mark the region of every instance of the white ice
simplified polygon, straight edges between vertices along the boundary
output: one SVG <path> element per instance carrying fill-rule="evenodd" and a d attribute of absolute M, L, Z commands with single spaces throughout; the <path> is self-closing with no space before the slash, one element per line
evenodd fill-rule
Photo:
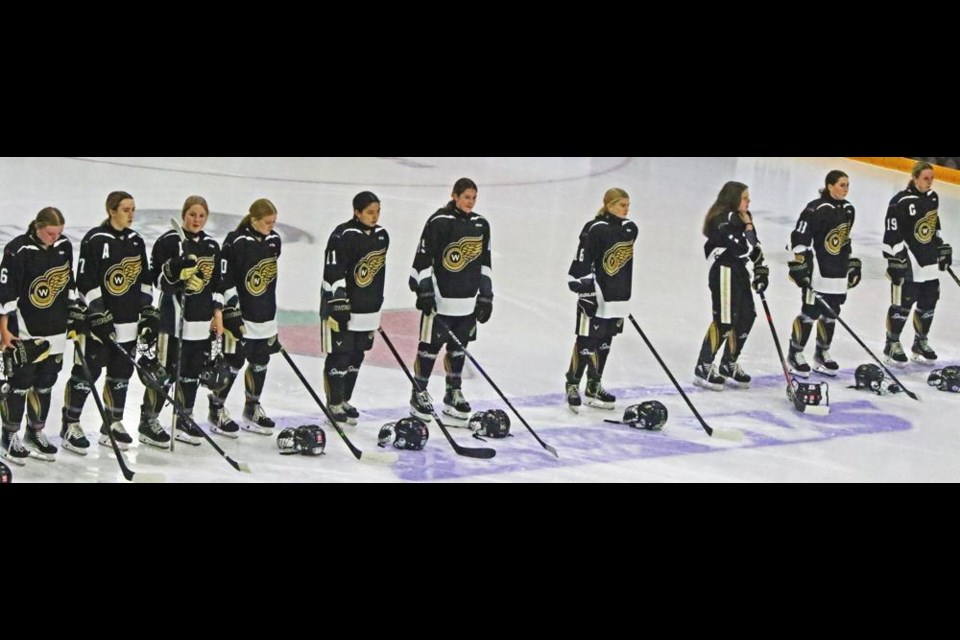
<path fill-rule="evenodd" d="M 491 221 L 495 296 L 493 316 L 469 350 L 542 439 L 558 449 L 559 460 L 546 453 L 514 416 L 511 439 L 478 442 L 464 428 L 450 431 L 464 447 L 492 446 L 498 453 L 491 461 L 458 457 L 435 425 L 424 452 L 401 451 L 393 466 L 357 462 L 329 425 L 326 455 L 319 458 L 279 456 L 274 439 L 243 432 L 236 441 L 213 436 L 231 457 L 249 464 L 253 474 L 236 473 L 205 441 L 198 449 L 180 443 L 173 454 L 135 443 L 126 456 L 134 472 L 163 474 L 167 482 L 333 482 L 454 481 L 483 482 L 764 481 L 793 482 L 954 481 L 960 479 L 960 438 L 952 414 L 960 405 L 960 397 L 927 387 L 928 368 L 913 364 L 894 373 L 922 399 L 919 403 L 902 395 L 881 397 L 848 388 L 856 366 L 873 360 L 839 325 L 832 351 L 843 372 L 830 386 L 832 415 L 817 418 L 800 414 L 786 401 L 783 376 L 762 307 L 740 363 L 756 380 L 750 390 L 703 391 L 691 384 L 692 370 L 711 314 L 700 230 L 703 215 L 726 180 L 749 184 L 757 227 L 772 272 L 768 298 L 782 344 L 799 309 L 799 291 L 787 278 L 785 245 L 802 206 L 815 197 L 827 171 L 838 167 L 851 175 L 850 199 L 858 209 L 852 243 L 864 266 L 864 278 L 843 309 L 843 317 L 877 355 L 882 351 L 889 293 L 880 246 L 886 203 L 908 180 L 907 175 L 841 158 L 171 158 L 5 158 L 0 159 L 0 245 L 21 232 L 40 208 L 56 205 L 67 216 L 67 234 L 75 243 L 105 216 L 103 201 L 111 190 L 126 190 L 136 197 L 139 230 L 152 242 L 189 194 L 205 195 L 213 212 L 209 228 L 220 240 L 256 198 L 268 197 L 277 205 L 285 243 L 278 279 L 283 338 L 317 391 L 323 393 L 316 332 L 323 247 L 332 228 L 351 217 L 350 199 L 360 190 L 372 190 L 383 200 L 381 223 L 392 235 L 387 267 L 388 330 L 411 364 L 418 322 L 406 280 L 425 218 L 447 201 L 454 181 L 468 175 L 480 185 L 477 211 Z M 711 428 L 744 430 L 742 443 L 708 437 L 631 326 L 615 339 L 603 383 L 619 397 L 615 413 L 585 408 L 576 416 L 567 410 L 563 397 L 564 374 L 572 351 L 575 300 L 565 284 L 581 225 L 598 211 L 604 191 L 615 186 L 627 189 L 641 234 L 635 254 L 634 315 Z M 353 403 L 363 412 L 359 426 L 346 428 L 347 436 L 363 451 L 375 451 L 379 426 L 406 414 L 410 385 L 379 342 L 362 371 Z M 85 459 L 61 449 L 54 464 L 32 459 L 13 470 L 17 482 L 124 482 L 111 449 L 95 444 L 99 421 L 92 398 L 86 405 L 82 425 L 94 444 Z M 271 362 L 263 404 L 282 427 L 324 422 L 317 407 L 279 356 Z M 956 334 L 960 289 L 946 274 L 930 339 L 944 365 L 960 363 L 960 335 Z M 662 434 L 602 422 L 643 399 L 659 399 L 669 408 L 669 420 Z M 944 237 L 955 246 L 960 242 L 960 187 L 937 181 Z M 483 378 L 469 363 L 463 390 L 475 408 L 506 408 Z M 134 437 L 143 388 L 135 376 L 128 396 L 125 424 Z M 47 434 L 59 446 L 59 415 L 68 363 L 56 387 Z M 242 410 L 242 384 L 236 385 L 227 405 L 236 418 Z M 435 370 L 430 390 L 439 401 L 444 383 Z M 196 412 L 205 429 L 206 402 L 201 393 Z M 908 348 L 912 333 L 909 322 L 903 336 Z"/>

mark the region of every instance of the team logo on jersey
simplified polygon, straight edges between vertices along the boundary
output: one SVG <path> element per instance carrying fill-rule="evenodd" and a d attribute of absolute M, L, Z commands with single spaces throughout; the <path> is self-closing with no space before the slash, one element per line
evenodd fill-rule
<path fill-rule="evenodd" d="M 203 285 L 196 293 L 202 292 L 212 280 L 215 265 L 213 256 L 202 256 L 204 257 L 199 257 L 197 262 L 198 272 L 203 280 Z"/>
<path fill-rule="evenodd" d="M 278 269 L 276 257 L 270 257 L 262 260 L 249 270 L 245 279 L 245 285 L 248 292 L 254 296 L 261 296 L 278 276 Z"/>
<path fill-rule="evenodd" d="M 363 288 L 369 286 L 374 280 L 377 274 L 384 268 L 385 262 L 386 248 L 369 253 L 360 260 L 355 267 L 354 272 L 354 279 L 357 286 Z"/>
<path fill-rule="evenodd" d="M 928 213 L 915 224 L 915 238 L 922 244 L 929 244 L 936 232 L 938 223 L 938 210 L 934 209 Z"/>
<path fill-rule="evenodd" d="M 603 268 L 606 274 L 612 277 L 617 275 L 624 266 L 632 260 L 633 256 L 633 241 L 615 243 L 611 248 L 606 251 L 603 258 Z"/>
<path fill-rule="evenodd" d="M 844 246 L 849 243 L 851 227 L 851 223 L 842 223 L 827 234 L 824 239 L 824 247 L 827 252 L 832 255 L 839 255 Z"/>
<path fill-rule="evenodd" d="M 66 287 L 70 279 L 70 264 L 66 264 L 51 268 L 47 272 L 33 280 L 29 289 L 29 298 L 32 305 L 39 309 L 49 308 Z"/>
<path fill-rule="evenodd" d="M 446 270 L 452 272 L 460 272 L 480 256 L 482 252 L 483 240 L 482 236 L 475 236 L 473 237 L 465 237 L 456 242 L 449 245 L 443 250 L 443 265 Z"/>
<path fill-rule="evenodd" d="M 127 293 L 137 280 L 142 271 L 143 267 L 139 256 L 123 258 L 121 262 L 109 268 L 104 277 L 104 286 L 111 295 L 118 296 L 122 296 Z"/>

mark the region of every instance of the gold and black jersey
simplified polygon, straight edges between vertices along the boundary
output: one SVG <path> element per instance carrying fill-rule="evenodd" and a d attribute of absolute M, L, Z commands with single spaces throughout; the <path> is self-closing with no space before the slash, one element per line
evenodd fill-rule
<path fill-rule="evenodd" d="M 324 265 L 322 301 L 337 297 L 346 296 L 350 301 L 353 314 L 366 314 L 379 312 L 383 304 L 386 275 L 386 258 L 389 247 L 389 235 L 383 227 L 377 226 L 370 229 L 354 218 L 336 227 L 329 238 L 324 255 Z"/>
<path fill-rule="evenodd" d="M 213 316 L 214 309 L 219 298 L 218 292 L 220 285 L 220 262 L 221 252 L 219 243 L 203 231 L 196 234 L 186 234 L 186 242 L 182 244 L 179 235 L 172 229 L 159 237 L 153 247 L 151 255 L 151 272 L 154 283 L 161 289 L 160 303 L 162 331 L 175 335 L 174 325 L 177 319 L 174 303 L 174 297 L 179 296 L 184 287 L 180 281 L 172 282 L 168 280 L 163 271 L 163 265 L 182 254 L 196 256 L 198 269 L 196 275 L 202 282 L 198 290 L 188 292 L 184 318 L 186 322 L 209 322 Z"/>
<path fill-rule="evenodd" d="M 152 287 L 149 262 L 144 241 L 134 229 L 115 230 L 108 222 L 88 232 L 81 242 L 77 270 L 77 283 L 79 293 L 91 308 L 103 307 L 110 310 L 116 324 L 138 322 L 140 309 L 145 305 L 152 303 Z"/>
<path fill-rule="evenodd" d="M 883 240 L 883 252 L 889 256 L 901 253 L 904 249 L 908 250 L 913 262 L 920 267 L 928 267 L 937 264 L 939 246 L 944 243 L 940 235 L 939 197 L 933 189 L 924 194 L 919 192 L 912 184 L 909 188 L 900 192 L 891 199 L 887 210 Z"/>
<path fill-rule="evenodd" d="M 276 293 L 279 274 L 279 259 L 282 249 L 280 236 L 273 232 L 266 236 L 257 232 L 248 225 L 239 231 L 232 231 L 224 241 L 220 259 L 220 282 L 218 290 L 223 296 L 224 304 L 230 304 L 235 296 L 239 304 L 244 320 L 255 323 L 269 322 L 275 319 L 277 310 Z"/>
<path fill-rule="evenodd" d="M 821 277 L 832 279 L 846 278 L 852 249 L 851 234 L 855 219 L 855 208 L 849 201 L 832 199 L 827 192 L 820 197 L 806 204 L 791 235 L 791 249 L 796 254 L 813 251 L 818 272 Z"/>
<path fill-rule="evenodd" d="M 638 228 L 633 221 L 621 218 L 609 213 L 605 213 L 585 224 L 580 234 L 577 250 L 568 272 L 570 280 L 583 282 L 592 278 L 603 299 L 609 302 L 623 302 L 631 300 L 634 263 L 634 250 L 638 235 Z"/>
<path fill-rule="evenodd" d="M 67 309 L 76 286 L 74 281 L 72 243 L 64 236 L 51 246 L 45 247 L 31 234 L 25 234 L 15 238 L 6 245 L 0 265 L 0 307 L 3 313 L 14 318 L 33 336 L 47 336 L 62 335 L 66 328 Z"/>

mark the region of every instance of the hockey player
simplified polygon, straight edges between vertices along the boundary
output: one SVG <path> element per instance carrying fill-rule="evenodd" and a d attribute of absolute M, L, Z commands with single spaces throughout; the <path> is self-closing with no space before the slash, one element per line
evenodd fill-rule
<path fill-rule="evenodd" d="M 243 415 L 244 429 L 262 435 L 271 435 L 276 424 L 265 413 L 260 403 L 271 354 L 279 352 L 276 293 L 281 240 L 279 235 L 273 230 L 277 219 L 277 209 L 269 199 L 257 199 L 236 230 L 227 235 L 222 248 L 220 292 L 224 301 L 224 309 L 215 315 L 218 331 L 225 330 L 225 361 L 230 365 L 231 379 L 221 390 L 209 395 L 209 420 L 215 433 L 234 438 L 238 437 L 238 426 L 227 413 L 224 403 L 244 361 L 248 363 L 244 379 L 246 399 Z"/>
<path fill-rule="evenodd" d="M 107 219 L 84 236 L 80 247 L 77 274 L 78 293 L 85 306 L 86 335 L 78 338 L 93 380 L 88 382 L 79 360 L 79 351 L 75 351 L 75 363 L 65 390 L 62 431 L 63 448 L 85 456 L 89 444 L 80 431 L 79 422 L 86 399 L 104 367 L 106 371 L 103 398 L 114 437 L 120 450 L 127 450 L 132 441 L 122 422 L 129 383 L 135 367 L 111 342 L 114 338 L 126 352 L 134 352 L 139 334 L 152 326 L 155 312 L 152 302 L 152 288 L 145 242 L 132 227 L 136 208 L 133 196 L 123 191 L 109 193 L 106 201 Z M 106 424 L 100 428 L 99 443 L 104 446 L 112 446 Z M 82 313 L 78 307 L 69 311 L 73 318 Z"/>
<path fill-rule="evenodd" d="M 176 398 L 192 416 L 198 390 L 200 373 L 205 361 L 205 352 L 209 347 L 215 302 L 223 302 L 219 293 L 220 245 L 203 231 L 210 213 L 207 202 L 202 196 L 189 196 L 182 207 L 182 225 L 186 240 L 183 247 L 178 233 L 171 229 L 159 237 L 152 249 L 152 275 L 161 292 L 159 337 L 153 335 L 143 336 L 149 346 L 156 346 L 157 358 L 169 376 L 175 376 L 179 367 L 180 377 L 176 386 Z M 170 437 L 157 418 L 164 404 L 164 397 L 147 386 L 141 408 L 139 438 L 141 442 L 163 449 L 169 449 Z M 198 446 L 202 437 L 193 424 L 177 421 L 176 440 Z M 184 314 L 182 349 L 178 339 L 180 314 Z"/>
<path fill-rule="evenodd" d="M 322 324 L 321 346 L 326 356 L 324 366 L 324 380 L 328 406 L 337 422 L 356 425 L 360 414 L 350 403 L 365 352 L 372 348 L 375 330 L 379 328 L 386 272 L 385 263 L 390 240 L 386 230 L 378 225 L 381 209 L 380 199 L 372 192 L 364 191 L 353 197 L 353 219 L 336 227 L 330 237 L 326 248 L 320 310 Z"/>
<path fill-rule="evenodd" d="M 840 365 L 829 354 L 837 322 L 814 296 L 817 292 L 837 314 L 846 300 L 848 290 L 857 286 L 861 279 L 861 261 L 851 256 L 852 248 L 850 237 L 855 217 L 854 206 L 846 200 L 849 190 L 849 176 L 842 171 L 832 170 L 825 176 L 825 187 L 820 190 L 820 197 L 808 203 L 801 213 L 796 227 L 791 235 L 791 246 L 795 258 L 789 262 L 789 277 L 802 290 L 800 314 L 795 319 L 789 344 L 788 364 L 795 375 L 808 378 L 812 367 L 806 362 L 803 351 L 812 331 L 813 325 L 817 321 L 817 337 L 814 361 L 817 372 L 836 377 Z M 818 269 L 813 270 L 814 257 Z"/>
<path fill-rule="evenodd" d="M 887 333 L 884 353 L 888 362 L 902 367 L 908 360 L 900 341 L 900 334 L 914 304 L 913 326 L 915 335 L 912 351 L 914 361 L 929 365 L 937 360 L 937 355 L 927 341 L 940 293 L 939 273 L 952 264 L 952 247 L 942 239 L 939 215 L 939 197 L 932 189 L 934 179 L 933 165 L 921 160 L 914 165 L 907 188 L 893 196 L 886 214 L 883 242 L 883 255 L 888 261 L 887 275 L 891 282 L 891 304 L 888 309 L 886 323 Z"/>
<path fill-rule="evenodd" d="M 415 379 L 424 391 L 420 393 L 414 387 L 410 402 L 412 415 L 426 421 L 431 419 L 432 402 L 426 390 L 440 348 L 446 343 L 446 392 L 443 399 L 445 414 L 464 421 L 470 417 L 471 409 L 461 390 L 465 354 L 444 329 L 449 328 L 464 346 L 475 339 L 477 323 L 486 323 L 492 315 L 492 276 L 489 222 L 473 211 L 477 200 L 478 187 L 470 178 L 461 178 L 454 185 L 450 201 L 429 217 L 421 235 L 408 286 L 417 294 L 416 308 L 422 312 L 418 352 L 414 367 Z"/>
<path fill-rule="evenodd" d="M 6 245 L 0 267 L 0 332 L 6 363 L 14 370 L 6 371 L 10 389 L 0 406 L 2 417 L 2 454 L 16 464 L 23 464 L 28 455 L 44 460 L 53 461 L 58 449 L 50 443 L 43 431 L 50 408 L 51 391 L 62 368 L 69 306 L 77 297 L 73 271 L 73 252 L 70 240 L 63 235 L 65 220 L 59 209 L 48 207 L 40 211 L 25 233 Z M 27 426 L 22 444 L 18 434 L 25 411 L 27 415 Z"/>
<path fill-rule="evenodd" d="M 707 238 L 704 247 L 705 256 L 709 264 L 709 287 L 711 291 L 713 320 L 708 328 L 695 369 L 694 384 L 719 392 L 728 381 L 734 386 L 749 387 L 751 379 L 737 362 L 756 318 L 755 307 L 751 290 L 751 278 L 745 264 L 750 260 L 754 265 L 753 288 L 758 292 L 766 290 L 770 270 L 763 263 L 763 253 L 753 225 L 748 187 L 742 183 L 730 181 L 724 185 L 705 217 L 703 233 Z M 722 341 L 726 342 L 718 373 L 713 363 Z"/>
<path fill-rule="evenodd" d="M 623 331 L 624 318 L 628 315 L 632 290 L 634 245 L 638 236 L 638 229 L 635 223 L 627 218 L 630 205 L 629 195 L 623 189 L 613 188 L 604 193 L 603 206 L 592 220 L 585 225 L 581 231 L 576 255 L 568 271 L 568 286 L 578 297 L 575 333 L 576 339 L 569 369 L 566 375 L 566 393 L 568 406 L 576 412 L 581 404 L 579 385 L 585 370 L 587 374 L 586 396 L 588 405 L 604 409 L 613 409 L 617 398 L 603 389 L 601 379 L 614 337 Z"/>

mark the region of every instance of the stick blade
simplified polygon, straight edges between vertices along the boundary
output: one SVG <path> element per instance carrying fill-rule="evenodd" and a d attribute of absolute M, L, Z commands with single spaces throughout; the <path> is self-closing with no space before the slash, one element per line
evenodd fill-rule
<path fill-rule="evenodd" d="M 480 459 L 488 459 L 493 458 L 496 454 L 496 450 L 491 448 L 467 448 L 456 444 L 455 451 L 457 454 L 462 456 Z"/>

